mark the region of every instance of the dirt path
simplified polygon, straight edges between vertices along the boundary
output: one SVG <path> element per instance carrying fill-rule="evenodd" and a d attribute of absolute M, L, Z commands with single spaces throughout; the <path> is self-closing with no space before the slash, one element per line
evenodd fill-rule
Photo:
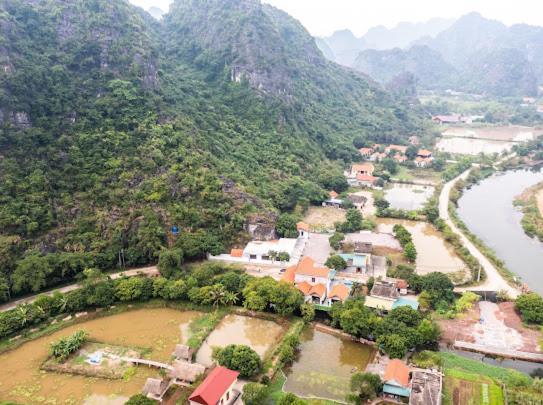
<path fill-rule="evenodd" d="M 63 287 L 48 291 L 37 294 L 10 302 L 0 306 L 0 312 L 7 311 L 14 308 L 18 305 L 23 304 L 28 304 L 34 302 L 38 296 L 43 295 L 52 295 L 56 292 L 65 293 L 78 289 L 82 286 L 78 283 L 74 283 Z M 111 279 L 117 279 L 123 276 L 132 277 L 141 274 L 149 275 L 153 275 L 158 274 L 158 270 L 156 266 L 149 266 L 151 267 L 140 268 L 127 270 L 111 274 L 108 274 Z"/>
<path fill-rule="evenodd" d="M 448 210 L 450 193 L 457 181 L 466 179 L 469 175 L 472 169 L 470 168 L 454 179 L 444 185 L 439 200 L 439 212 L 440 218 L 444 220 L 454 233 L 458 235 L 462 243 L 479 262 L 485 271 L 487 276 L 485 281 L 476 286 L 466 287 L 457 289 L 460 291 L 472 290 L 473 291 L 506 291 L 511 298 L 515 298 L 521 293 L 518 289 L 508 284 L 495 267 L 486 257 L 455 225 L 450 218 Z"/>

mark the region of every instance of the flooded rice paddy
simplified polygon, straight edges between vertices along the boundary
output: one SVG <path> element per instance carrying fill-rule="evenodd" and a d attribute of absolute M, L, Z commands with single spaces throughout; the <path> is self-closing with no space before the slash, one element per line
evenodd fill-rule
<path fill-rule="evenodd" d="M 212 365 L 213 361 L 211 357 L 213 347 L 224 347 L 230 344 L 241 344 L 249 346 L 259 354 L 262 359 L 278 340 L 284 331 L 283 327 L 274 322 L 245 316 L 230 314 L 225 317 L 208 337 L 197 353 L 196 362 L 203 365 L 208 366 Z"/>
<path fill-rule="evenodd" d="M 461 271 L 465 271 L 466 267 L 462 260 L 455 254 L 453 247 L 446 243 L 439 232 L 431 225 L 425 222 L 380 218 L 377 220 L 379 232 L 392 233 L 392 229 L 395 224 L 402 224 L 412 235 L 413 241 L 417 250 L 416 269 L 419 274 L 425 274 L 435 271 L 447 273 L 455 273 Z"/>
<path fill-rule="evenodd" d="M 385 198 L 390 204 L 391 208 L 409 210 L 417 210 L 423 208 L 424 205 L 434 193 L 435 187 L 418 185 L 394 183 L 384 191 Z"/>
<path fill-rule="evenodd" d="M 341 401 L 345 401 L 345 396 L 348 395 L 351 375 L 355 372 L 362 372 L 373 358 L 375 350 L 369 346 L 346 340 L 309 328 L 303 331 L 299 357 L 287 372 L 287 380 L 284 387 L 285 391 L 292 392 L 300 396 L 324 398 Z"/>
<path fill-rule="evenodd" d="M 528 141 L 534 139 L 542 134 L 542 130 L 530 127 L 512 126 L 505 126 L 501 127 L 478 127 L 466 128 L 460 127 L 450 128 L 443 132 L 442 137 L 436 145 L 436 149 L 441 151 L 458 154 L 475 155 L 482 153 L 487 154 L 501 153 L 505 151 L 510 151 L 516 143 Z"/>
<path fill-rule="evenodd" d="M 462 220 L 473 233 L 483 240 L 485 244 L 495 251 L 498 257 L 504 261 L 508 269 L 520 277 L 530 288 L 539 293 L 543 293 L 543 273 L 541 269 L 543 261 L 543 243 L 529 237 L 524 232 L 521 225 L 522 213 L 513 204 L 513 200 L 526 189 L 542 181 L 543 177 L 543 171 L 516 170 L 494 175 L 465 191 L 459 201 L 458 214 Z"/>
<path fill-rule="evenodd" d="M 63 374 L 52 373 L 40 371 L 40 366 L 48 355 L 49 343 L 80 329 L 85 329 L 93 340 L 119 345 L 151 348 L 149 357 L 155 360 L 168 361 L 176 343 L 186 341 L 189 322 L 202 314 L 192 311 L 181 311 L 165 308 L 135 310 L 84 322 L 68 327 L 50 335 L 26 343 L 16 349 L 0 355 L 0 399 L 27 404 L 93 404 L 108 405 L 124 403 L 130 396 L 140 392 L 147 377 L 158 377 L 158 371 L 144 367 L 138 367 L 135 375 L 126 380 L 110 380 Z"/>

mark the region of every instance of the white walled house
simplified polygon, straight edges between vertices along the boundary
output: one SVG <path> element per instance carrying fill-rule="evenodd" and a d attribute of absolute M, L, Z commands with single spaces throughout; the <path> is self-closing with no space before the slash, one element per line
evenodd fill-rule
<path fill-rule="evenodd" d="M 340 301 L 344 302 L 350 294 L 350 287 L 342 282 L 335 279 L 336 272 L 326 267 L 316 267 L 313 259 L 306 256 L 296 265 L 288 267 L 283 277 L 282 281 L 294 284 L 300 290 L 304 296 L 305 302 L 327 307 L 331 306 L 333 302 Z"/>

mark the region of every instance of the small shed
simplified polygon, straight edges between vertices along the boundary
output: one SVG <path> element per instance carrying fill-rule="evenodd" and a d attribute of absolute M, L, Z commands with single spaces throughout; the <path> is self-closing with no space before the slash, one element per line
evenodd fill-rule
<path fill-rule="evenodd" d="M 167 391 L 170 385 L 168 381 L 160 379 L 152 378 L 148 378 L 145 383 L 142 393 L 149 398 L 154 400 L 161 401 L 163 397 Z"/>
<path fill-rule="evenodd" d="M 192 356 L 194 351 L 188 346 L 187 345 L 177 344 L 173 353 L 171 354 L 178 360 L 183 360 L 187 362 L 191 362 L 192 360 Z"/>
<path fill-rule="evenodd" d="M 174 383 L 180 385 L 187 385 L 196 381 L 197 378 L 205 372 L 205 366 L 195 363 L 190 363 L 182 361 L 175 361 L 173 367 L 172 371 L 170 373 L 170 377 L 174 379 Z"/>

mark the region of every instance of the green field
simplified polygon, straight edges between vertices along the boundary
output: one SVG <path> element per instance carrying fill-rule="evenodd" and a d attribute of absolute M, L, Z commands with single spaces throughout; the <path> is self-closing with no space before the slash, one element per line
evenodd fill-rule
<path fill-rule="evenodd" d="M 456 369 L 447 369 L 445 371 L 443 404 L 460 405 L 500 405 L 504 404 L 504 398 L 502 390 L 498 384 L 492 379 L 483 377 L 479 374 L 474 374 Z"/>

